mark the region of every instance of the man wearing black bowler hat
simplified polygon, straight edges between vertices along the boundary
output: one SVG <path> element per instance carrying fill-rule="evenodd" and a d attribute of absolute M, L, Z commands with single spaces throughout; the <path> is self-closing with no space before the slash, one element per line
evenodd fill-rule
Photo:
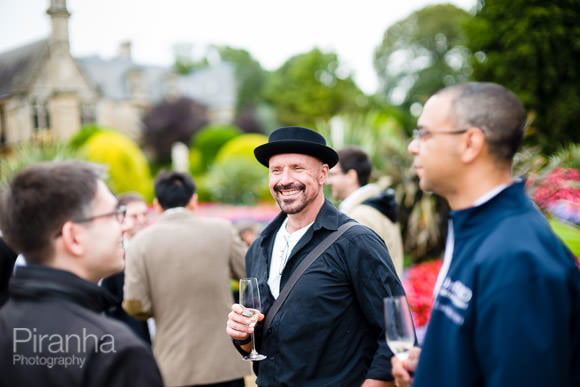
<path fill-rule="evenodd" d="M 243 316 L 244 308 L 236 303 L 228 316 L 227 331 L 241 354 L 251 350 L 249 334 L 254 332 L 258 351 L 268 357 L 254 364 L 259 386 L 392 386 L 390 359 L 392 355 L 385 342 L 382 303 L 383 297 L 405 294 L 385 245 L 377 234 L 368 228 L 358 224 L 348 229 L 315 259 L 304 271 L 285 298 L 285 287 L 292 275 L 311 252 L 330 234 L 352 220 L 337 210 L 324 196 L 323 187 L 329 171 L 337 162 L 338 154 L 326 145 L 324 137 L 312 130 L 300 127 L 284 127 L 276 130 L 270 135 L 268 143 L 258 146 L 254 151 L 257 160 L 269 169 L 269 190 L 282 211 L 263 231 L 250 248 L 246 256 L 247 277 L 257 277 L 262 299 L 262 320 L 253 328 L 250 319 Z M 279 296 L 285 300 L 276 312 L 275 301 Z"/>

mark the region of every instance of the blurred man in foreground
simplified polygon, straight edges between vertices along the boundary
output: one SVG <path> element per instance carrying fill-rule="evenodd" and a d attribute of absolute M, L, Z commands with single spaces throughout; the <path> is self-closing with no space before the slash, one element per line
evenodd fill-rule
<path fill-rule="evenodd" d="M 17 173 L 0 198 L 0 227 L 9 245 L 26 256 L 27 266 L 18 268 L 10 287 L 10 295 L 7 302 L 0 310 L 0 351 L 6 358 L 0 364 L 0 386 L 39 386 L 43 385 L 92 386 L 163 386 L 161 376 L 150 349 L 124 325 L 101 314 L 116 301 L 107 291 L 97 285 L 98 280 L 123 270 L 123 220 L 126 209 L 117 206 L 117 200 L 104 183 L 103 167 L 79 161 L 64 161 L 35 164 Z"/>
<path fill-rule="evenodd" d="M 393 371 L 399 386 L 408 386 L 412 380 L 410 372 L 415 370 L 413 386 L 484 386 L 497 387 L 520 386 L 580 386 L 580 274 L 571 253 L 552 231 L 546 219 L 526 195 L 524 180 L 512 177 L 511 167 L 514 155 L 522 140 L 525 126 L 526 114 L 521 103 L 513 93 L 499 85 L 491 83 L 468 83 L 443 89 L 427 100 L 408 150 L 414 155 L 414 166 L 423 190 L 436 193 L 447 199 L 452 210 L 443 266 L 436 284 L 436 297 L 422 350 L 416 349 L 405 363 L 393 358 Z"/>

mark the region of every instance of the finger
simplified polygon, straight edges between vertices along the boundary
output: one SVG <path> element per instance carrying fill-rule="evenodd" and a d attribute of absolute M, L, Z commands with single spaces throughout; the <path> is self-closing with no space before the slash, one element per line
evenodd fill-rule
<path fill-rule="evenodd" d="M 226 330 L 227 335 L 232 338 L 235 339 L 240 340 L 244 340 L 249 337 L 248 333 L 241 332 L 230 328 L 231 327 L 227 327 Z"/>
<path fill-rule="evenodd" d="M 232 311 L 238 314 L 242 314 L 245 309 L 242 305 L 236 303 L 232 305 Z"/>
<path fill-rule="evenodd" d="M 400 360 L 394 356 L 391 359 L 392 373 L 395 378 L 395 385 L 399 387 L 404 387 L 410 385 L 410 376 Z"/>
<path fill-rule="evenodd" d="M 240 332 L 242 334 L 246 335 L 254 332 L 254 327 L 255 323 L 250 319 L 244 317 L 234 312 L 230 312 L 229 316 L 228 314 L 227 326 L 234 331 Z"/>
<path fill-rule="evenodd" d="M 409 355 L 405 361 L 403 362 L 403 366 L 411 376 L 415 371 L 418 365 L 421 350 L 420 347 L 414 347 L 410 350 Z"/>
<path fill-rule="evenodd" d="M 226 331 L 229 336 L 241 340 L 247 338 L 249 334 L 253 333 L 253 328 L 251 328 L 246 325 L 229 320 L 226 326 Z"/>

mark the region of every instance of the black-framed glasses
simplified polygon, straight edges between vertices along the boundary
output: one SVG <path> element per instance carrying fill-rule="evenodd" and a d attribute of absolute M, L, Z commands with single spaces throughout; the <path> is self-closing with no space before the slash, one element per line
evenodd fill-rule
<path fill-rule="evenodd" d="M 424 129 L 415 129 L 412 131 L 413 137 L 413 139 L 419 140 L 420 141 L 425 139 L 431 135 L 443 134 L 448 135 L 457 135 L 465 133 L 470 129 L 465 129 L 453 131 L 432 131 Z"/>
<path fill-rule="evenodd" d="M 126 206 L 119 206 L 114 211 L 107 213 L 79 219 L 72 220 L 72 222 L 77 223 L 85 223 L 90 222 L 99 218 L 109 217 L 114 216 L 116 220 L 120 223 L 123 223 L 124 220 L 126 215 L 127 210 Z"/>

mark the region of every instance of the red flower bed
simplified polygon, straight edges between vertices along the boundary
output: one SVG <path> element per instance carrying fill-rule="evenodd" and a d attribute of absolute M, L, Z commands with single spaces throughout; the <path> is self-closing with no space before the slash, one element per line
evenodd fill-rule
<path fill-rule="evenodd" d="M 538 206 L 543 210 L 547 210 L 551 204 L 563 201 L 576 204 L 580 203 L 580 171 L 572 168 L 563 168 L 557 167 L 540 182 L 533 192 L 532 197 Z M 527 184 L 534 184 L 530 180 Z"/>
<path fill-rule="evenodd" d="M 442 259 L 438 259 L 414 265 L 407 269 L 403 281 L 403 285 L 407 294 L 407 298 L 411 309 L 416 327 L 422 327 L 427 325 L 430 316 L 433 300 L 433 291 L 437 277 L 442 265 Z"/>

